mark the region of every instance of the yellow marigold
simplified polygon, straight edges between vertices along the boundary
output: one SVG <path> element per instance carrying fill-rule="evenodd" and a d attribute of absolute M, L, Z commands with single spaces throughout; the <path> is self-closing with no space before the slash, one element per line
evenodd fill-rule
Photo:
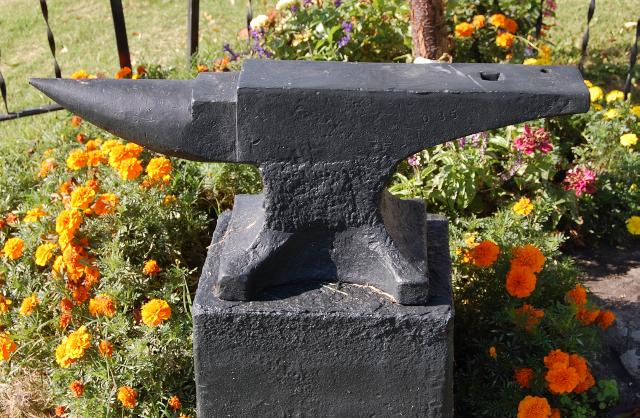
<path fill-rule="evenodd" d="M 131 68 L 127 67 L 124 67 L 115 73 L 114 78 L 119 79 L 130 78 L 132 73 L 132 72 Z"/>
<path fill-rule="evenodd" d="M 611 326 L 616 319 L 616 316 L 612 311 L 608 310 L 604 310 L 599 313 L 599 315 L 596 320 L 598 326 L 604 330 L 605 330 Z"/>
<path fill-rule="evenodd" d="M 68 155 L 66 162 L 68 169 L 76 171 L 81 169 L 87 166 L 87 156 L 83 150 L 75 150 Z"/>
<path fill-rule="evenodd" d="M 624 94 L 622 91 L 618 90 L 612 90 L 605 96 L 606 103 L 611 103 L 624 100 Z"/>
<path fill-rule="evenodd" d="M 174 195 L 166 195 L 163 200 L 163 204 L 166 205 L 170 205 L 176 202 L 177 201 L 177 197 Z"/>
<path fill-rule="evenodd" d="M 608 120 L 612 120 L 618 118 L 619 116 L 619 112 L 617 109 L 613 108 L 606 111 L 604 115 L 604 118 Z"/>
<path fill-rule="evenodd" d="M 85 152 L 86 161 L 86 165 L 90 167 L 97 167 L 106 162 L 101 150 L 92 150 L 90 151 Z"/>
<path fill-rule="evenodd" d="M 55 169 L 56 165 L 55 161 L 53 158 L 49 158 L 41 162 L 39 171 L 38 176 L 38 177 L 43 178 L 45 177 L 51 172 Z"/>
<path fill-rule="evenodd" d="M 576 314 L 576 318 L 581 324 L 586 326 L 590 325 L 594 323 L 598 317 L 600 313 L 599 309 L 594 309 L 590 310 L 583 307 L 581 307 Z"/>
<path fill-rule="evenodd" d="M 123 180 L 133 180 L 139 177 L 143 170 L 141 162 L 136 158 L 129 158 L 120 162 L 117 168 L 120 175 Z"/>
<path fill-rule="evenodd" d="M 72 364 L 83 357 L 86 351 L 90 346 L 91 336 L 87 331 L 85 326 L 82 326 L 75 331 L 74 331 L 68 336 L 64 337 L 60 345 L 57 347 L 55 352 L 56 360 L 60 367 L 67 368 Z"/>
<path fill-rule="evenodd" d="M 143 148 L 133 143 L 122 144 L 118 142 L 119 143 L 112 144 L 107 147 L 103 146 L 102 149 L 103 153 L 107 150 L 109 158 L 109 165 L 112 167 L 117 169 L 122 162 L 128 159 L 135 158 L 139 156 L 143 149 Z"/>
<path fill-rule="evenodd" d="M 530 388 L 531 382 L 534 376 L 534 371 L 530 368 L 519 368 L 514 370 L 514 378 L 518 384 L 522 388 Z"/>
<path fill-rule="evenodd" d="M 71 194 L 71 207 L 78 209 L 87 209 L 91 204 L 96 195 L 96 191 L 91 188 L 85 186 L 81 186 L 73 190 Z"/>
<path fill-rule="evenodd" d="M 136 390 L 129 386 L 121 386 L 118 390 L 117 398 L 125 408 L 131 409 L 135 407 L 137 403 L 137 396 L 138 394 Z"/>
<path fill-rule="evenodd" d="M 7 313 L 9 310 L 12 303 L 12 300 L 5 297 L 5 296 L 0 294 L 0 314 Z"/>
<path fill-rule="evenodd" d="M 593 84 L 590 80 L 584 79 L 586 80 L 583 80 L 587 88 L 591 88 L 593 85 Z"/>
<path fill-rule="evenodd" d="M 11 260 L 15 260 L 21 257 L 23 253 L 24 247 L 24 242 L 20 237 L 15 237 L 7 240 L 4 245 L 2 252 L 6 258 Z"/>
<path fill-rule="evenodd" d="M 640 216 L 635 215 L 630 217 L 630 218 L 626 220 L 626 227 L 629 233 L 633 235 L 640 235 Z"/>
<path fill-rule="evenodd" d="M 110 358 L 113 354 L 113 348 L 114 350 L 113 344 L 106 340 L 101 340 L 98 346 L 99 351 L 102 356 Z"/>
<path fill-rule="evenodd" d="M 72 73 L 70 77 L 73 79 L 85 79 L 89 77 L 89 75 L 85 70 L 81 69 L 82 70 L 78 70 Z"/>
<path fill-rule="evenodd" d="M 144 266 L 143 269 L 143 273 L 146 275 L 153 276 L 159 273 L 161 270 L 156 260 L 152 259 L 151 259 L 147 261 L 146 261 Z"/>
<path fill-rule="evenodd" d="M 180 409 L 182 406 L 181 402 L 178 396 L 176 395 L 174 395 L 170 397 L 168 401 L 168 406 L 175 411 Z"/>
<path fill-rule="evenodd" d="M 512 297 L 523 298 L 530 296 L 535 289 L 536 283 L 536 277 L 532 271 L 528 268 L 521 267 L 512 265 L 506 277 L 506 290 Z"/>
<path fill-rule="evenodd" d="M 484 240 L 471 250 L 471 254 L 474 264 L 479 267 L 488 267 L 492 265 L 497 259 L 500 252 L 499 246 L 493 242 L 488 240 Z"/>
<path fill-rule="evenodd" d="M 544 310 L 535 308 L 529 304 L 523 304 L 522 306 L 514 310 L 516 324 L 523 327 L 527 331 L 532 331 L 540 322 L 542 317 L 544 317 Z"/>
<path fill-rule="evenodd" d="M 46 243 L 39 246 L 36 251 L 35 256 L 35 263 L 39 266 L 44 266 L 53 258 L 53 254 L 58 245 L 51 243 Z"/>
<path fill-rule="evenodd" d="M 458 24 L 455 26 L 455 33 L 457 37 L 465 38 L 468 37 L 472 36 L 475 30 L 475 27 L 471 24 L 467 22 L 463 22 Z"/>
<path fill-rule="evenodd" d="M 41 207 L 37 207 L 27 211 L 26 215 L 23 222 L 28 223 L 37 222 L 40 218 L 45 216 L 48 214 L 47 213 L 43 211 Z"/>
<path fill-rule="evenodd" d="M 162 157 L 157 157 L 152 159 L 151 159 L 146 169 L 148 176 L 151 180 L 162 180 L 166 176 L 170 175 L 172 170 L 172 164 L 170 160 L 166 158 Z"/>
<path fill-rule="evenodd" d="M 70 389 L 73 395 L 73 396 L 77 398 L 82 396 L 84 392 L 84 384 L 79 380 L 75 380 L 69 385 L 69 389 Z"/>
<path fill-rule="evenodd" d="M 83 221 L 81 213 L 78 211 L 73 209 L 69 209 L 61 212 L 58 216 L 56 220 L 56 231 L 58 234 L 67 233 L 73 235 L 79 228 Z"/>
<path fill-rule="evenodd" d="M 488 354 L 491 358 L 496 359 L 497 357 L 497 351 L 495 347 L 496 346 L 491 346 L 488 350 Z"/>
<path fill-rule="evenodd" d="M 25 298 L 22 303 L 21 306 L 19 313 L 24 316 L 30 316 L 38 305 L 39 305 L 40 301 L 36 295 L 32 294 L 31 296 Z"/>
<path fill-rule="evenodd" d="M 538 59 L 534 58 L 526 58 L 523 62 L 522 64 L 525 65 L 543 65 L 539 63 Z"/>
<path fill-rule="evenodd" d="M 489 20 L 491 25 L 495 26 L 499 28 L 504 28 L 507 17 L 503 14 L 495 14 L 490 16 Z"/>
<path fill-rule="evenodd" d="M 168 320 L 171 315 L 171 309 L 169 305 L 166 301 L 159 299 L 153 299 L 143 305 L 141 310 L 142 320 L 146 325 L 151 326 L 157 326 L 161 324 L 164 320 Z"/>
<path fill-rule="evenodd" d="M 545 375 L 545 379 L 549 391 L 555 394 L 559 394 L 570 393 L 575 389 L 579 382 L 579 375 L 575 368 L 558 364 L 555 364 Z"/>
<path fill-rule="evenodd" d="M 119 198 L 114 194 L 112 193 L 100 194 L 91 208 L 95 214 L 100 215 L 113 214 L 115 211 L 115 209 L 119 202 Z"/>
<path fill-rule="evenodd" d="M 102 144 L 100 149 L 105 157 L 109 157 L 110 154 L 113 149 L 118 146 L 123 145 L 121 141 L 117 140 L 108 140 L 103 143 Z"/>
<path fill-rule="evenodd" d="M 485 16 L 483 15 L 477 15 L 473 17 L 472 24 L 476 29 L 480 29 L 484 27 L 485 25 Z"/>
<path fill-rule="evenodd" d="M 496 45 L 504 49 L 509 49 L 512 45 L 514 41 L 514 35 L 508 32 L 504 32 L 499 34 L 496 36 Z"/>
<path fill-rule="evenodd" d="M 64 266 L 63 256 L 59 254 L 54 261 L 52 268 L 52 272 L 54 273 L 54 277 L 60 276 L 63 272 Z"/>
<path fill-rule="evenodd" d="M 72 282 L 78 282 L 81 278 L 85 271 L 85 267 L 88 263 L 88 256 L 85 250 L 78 245 L 70 244 L 65 247 L 63 251 L 63 260 L 66 272 Z"/>
<path fill-rule="evenodd" d="M 630 112 L 636 116 L 636 117 L 640 118 L 640 105 L 635 105 L 637 106 L 633 106 L 630 110 Z"/>
<path fill-rule="evenodd" d="M 551 351 L 548 355 L 544 357 L 544 363 L 546 367 L 550 369 L 555 365 L 563 365 L 568 367 L 570 358 L 569 354 L 564 352 L 560 349 L 556 349 Z"/>
<path fill-rule="evenodd" d="M 8 361 L 12 352 L 16 351 L 17 347 L 16 343 L 13 341 L 8 332 L 0 332 L 0 340 L 1 360 Z"/>
<path fill-rule="evenodd" d="M 526 197 L 521 197 L 512 208 L 513 212 L 520 215 L 525 216 L 529 215 L 533 210 L 534 206 L 530 199 Z"/>
<path fill-rule="evenodd" d="M 574 288 L 568 291 L 565 295 L 565 300 L 569 303 L 581 306 L 587 304 L 587 295 L 586 288 L 580 284 L 577 284 Z"/>
<path fill-rule="evenodd" d="M 89 300 L 89 311 L 91 315 L 95 317 L 102 316 L 112 317 L 115 313 L 115 304 L 112 298 L 107 295 L 102 294 L 95 297 Z"/>
<path fill-rule="evenodd" d="M 601 101 L 604 97 L 604 93 L 603 89 L 597 86 L 593 86 L 588 88 L 589 89 L 590 99 L 592 103 Z"/>
<path fill-rule="evenodd" d="M 536 247 L 530 244 L 519 247 L 515 247 L 511 250 L 514 257 L 511 262 L 511 265 L 520 267 L 529 268 L 534 273 L 539 273 L 543 267 L 545 262 L 545 258 L 541 251 Z"/>
<path fill-rule="evenodd" d="M 623 134 L 620 138 L 620 144 L 627 147 L 630 147 L 637 144 L 638 140 L 638 138 L 636 134 L 632 133 L 625 133 L 627 134 Z"/>
<path fill-rule="evenodd" d="M 543 397 L 525 396 L 524 400 L 521 400 L 518 406 L 518 411 L 517 418 L 549 418 L 551 415 L 551 408 L 549 404 L 547 399 Z"/>

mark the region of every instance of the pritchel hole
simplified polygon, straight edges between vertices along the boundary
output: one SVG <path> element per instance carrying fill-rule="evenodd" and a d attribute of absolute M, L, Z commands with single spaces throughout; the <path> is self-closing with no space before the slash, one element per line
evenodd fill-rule
<path fill-rule="evenodd" d="M 481 72 L 480 75 L 482 80 L 489 81 L 498 81 L 499 77 L 500 77 L 500 73 Z"/>
<path fill-rule="evenodd" d="M 539 70 L 543 73 L 548 73 L 549 71 L 550 70 L 544 69 Z"/>

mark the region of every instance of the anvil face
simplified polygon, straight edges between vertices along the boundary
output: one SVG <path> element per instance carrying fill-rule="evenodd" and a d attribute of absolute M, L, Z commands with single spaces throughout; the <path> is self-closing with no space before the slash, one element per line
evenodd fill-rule
<path fill-rule="evenodd" d="M 574 68 L 484 64 L 373 64 L 291 61 L 247 61 L 239 74 L 201 74 L 193 81 L 139 80 L 31 80 L 33 84 L 62 105 L 99 126 L 122 137 L 161 153 L 202 161 L 248 162 L 258 164 L 264 180 L 264 192 L 256 196 L 238 196 L 232 213 L 221 214 L 202 275 L 214 275 L 216 297 L 232 300 L 252 300 L 266 287 L 302 281 L 341 281 L 374 286 L 404 304 L 425 304 L 428 299 L 425 208 L 421 201 L 396 199 L 384 190 L 397 162 L 418 151 L 458 137 L 532 119 L 588 111 L 590 97 L 579 73 Z"/>

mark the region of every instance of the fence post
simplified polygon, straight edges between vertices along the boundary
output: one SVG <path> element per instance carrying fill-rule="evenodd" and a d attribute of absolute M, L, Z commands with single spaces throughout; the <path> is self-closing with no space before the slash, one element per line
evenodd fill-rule
<path fill-rule="evenodd" d="M 113 21 L 116 39 L 120 68 L 128 67 L 128 68 L 132 69 L 127 37 L 125 20 L 121 0 L 110 0 Z"/>
<path fill-rule="evenodd" d="M 198 49 L 199 35 L 199 0 L 188 0 L 188 16 L 187 29 L 188 37 L 187 41 L 188 45 L 188 67 L 191 68 L 193 56 L 197 53 Z"/>

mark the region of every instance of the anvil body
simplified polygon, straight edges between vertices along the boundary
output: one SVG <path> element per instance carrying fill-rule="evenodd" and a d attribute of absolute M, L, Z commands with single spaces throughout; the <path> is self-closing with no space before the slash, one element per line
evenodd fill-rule
<path fill-rule="evenodd" d="M 101 127 L 158 152 L 201 161 L 245 162 L 257 164 L 263 176 L 264 192 L 255 196 L 238 196 L 232 214 L 221 217 L 212 243 L 220 259 L 215 272 L 205 269 L 202 274 L 215 276 L 214 294 L 226 300 L 252 300 L 268 287 L 306 281 L 340 281 L 373 286 L 403 304 L 424 305 L 429 295 L 424 204 L 420 201 L 396 199 L 384 190 L 397 162 L 422 149 L 477 132 L 537 118 L 588 111 L 589 94 L 576 68 L 483 64 L 363 64 L 357 63 L 247 60 L 240 73 L 202 74 L 192 81 L 132 80 L 32 80 L 33 84 L 62 105 Z"/>

